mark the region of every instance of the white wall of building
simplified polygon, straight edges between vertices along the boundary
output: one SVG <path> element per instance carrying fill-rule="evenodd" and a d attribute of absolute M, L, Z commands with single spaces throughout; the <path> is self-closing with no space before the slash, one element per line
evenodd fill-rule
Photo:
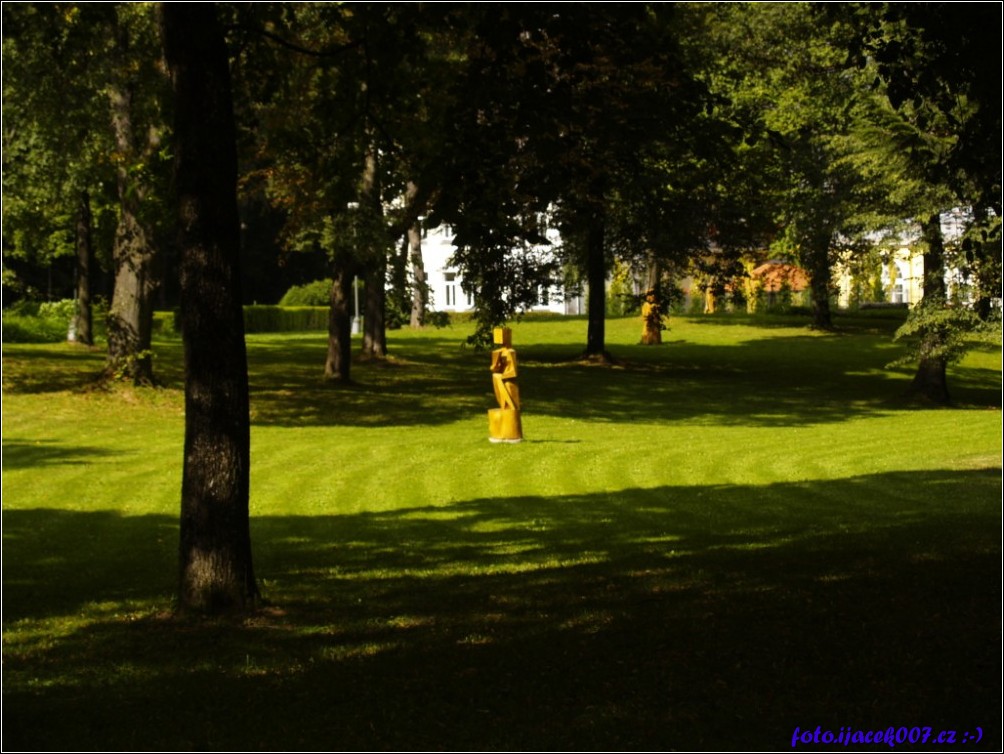
<path fill-rule="evenodd" d="M 900 239 L 899 247 L 882 252 L 881 280 L 887 302 L 912 306 L 920 302 L 923 296 L 923 277 L 924 273 L 923 250 L 920 237 L 918 233 Z M 969 217 L 965 211 L 958 209 L 941 215 L 942 234 L 946 246 L 958 242 L 964 231 Z M 851 277 L 846 266 L 838 264 L 834 272 L 834 277 L 839 290 L 839 305 L 846 306 L 850 303 Z M 947 266 L 945 278 L 949 293 L 962 285 L 960 270 Z"/>
<path fill-rule="evenodd" d="M 434 311 L 465 312 L 473 310 L 475 303 L 473 296 L 464 291 L 462 271 L 450 264 L 450 260 L 456 249 L 452 242 L 453 234 L 448 225 L 423 232 L 422 245 L 423 262 L 431 295 L 429 309 Z M 566 302 L 562 291 L 557 288 L 542 292 L 541 298 L 547 301 L 532 308 L 531 311 L 550 312 L 560 314 L 578 313 L 582 309 L 581 302 L 574 299 Z M 559 240 L 556 232 L 548 234 L 553 243 Z"/>

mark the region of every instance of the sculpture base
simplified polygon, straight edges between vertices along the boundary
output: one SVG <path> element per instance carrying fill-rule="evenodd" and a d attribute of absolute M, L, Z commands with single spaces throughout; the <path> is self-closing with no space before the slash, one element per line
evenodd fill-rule
<path fill-rule="evenodd" d="M 489 441 L 496 443 L 500 442 L 517 443 L 523 439 L 520 415 L 520 411 L 513 409 L 490 409 L 488 413 L 489 425 Z"/>

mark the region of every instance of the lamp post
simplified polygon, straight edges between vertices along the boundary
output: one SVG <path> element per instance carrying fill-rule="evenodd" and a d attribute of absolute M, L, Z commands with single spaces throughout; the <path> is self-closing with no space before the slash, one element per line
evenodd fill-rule
<path fill-rule="evenodd" d="M 351 334 L 355 335 L 360 332 L 359 301 L 358 276 L 354 275 L 353 281 L 354 303 L 354 314 L 351 324 Z M 357 240 L 355 212 L 359 206 L 358 202 L 348 202 L 347 207 L 352 214 L 352 219 L 353 253 L 357 255 L 356 242 Z"/>

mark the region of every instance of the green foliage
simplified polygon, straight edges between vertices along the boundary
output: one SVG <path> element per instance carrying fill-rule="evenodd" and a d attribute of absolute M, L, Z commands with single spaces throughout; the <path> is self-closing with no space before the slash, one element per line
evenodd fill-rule
<path fill-rule="evenodd" d="M 624 316 L 637 313 L 640 307 L 639 298 L 633 291 L 633 281 L 630 267 L 618 260 L 614 265 L 613 274 L 607 290 L 606 315 L 614 317 Z"/>
<path fill-rule="evenodd" d="M 439 329 L 450 326 L 453 314 L 452 316 L 450 312 L 442 311 L 431 311 L 426 313 L 425 324 Z"/>
<path fill-rule="evenodd" d="M 180 336 L 181 332 L 180 328 L 179 315 L 177 311 L 172 312 L 156 311 L 153 316 L 152 330 L 155 335 L 166 337 L 175 337 Z"/>
<path fill-rule="evenodd" d="M 331 279 L 326 279 L 291 287 L 279 301 L 279 306 L 288 307 L 311 307 L 328 306 L 330 302 L 331 290 L 333 283 Z"/>
<path fill-rule="evenodd" d="M 838 258 L 866 251 L 870 238 L 867 232 L 885 220 L 876 210 L 888 192 L 881 159 L 861 160 L 863 135 L 874 96 L 871 86 L 872 75 L 846 63 L 847 49 L 854 39 L 853 27 L 810 3 L 768 3 L 764 4 L 707 4 L 709 43 L 717 56 L 711 77 L 713 88 L 727 100 L 727 108 L 747 134 L 737 156 L 749 178 L 740 179 L 730 194 L 739 193 L 744 215 L 759 219 L 772 249 L 788 254 L 806 270 L 813 289 L 824 292 L 829 285 L 832 265 Z M 828 327 L 829 309 L 821 299 L 813 306 L 817 326 Z"/>
<path fill-rule="evenodd" d="M 67 340 L 67 327 L 56 321 L 43 319 L 36 316 L 23 316 L 5 311 L 3 315 L 2 328 L 2 339 L 4 343 L 53 343 Z"/>
<path fill-rule="evenodd" d="M 246 333 L 268 333 L 327 330 L 329 309 L 325 307 L 300 306 L 296 307 L 255 305 L 243 307 Z"/>
<path fill-rule="evenodd" d="M 386 301 L 385 324 L 386 328 L 390 330 L 396 330 L 400 329 L 406 324 L 410 323 L 410 311 L 406 312 L 402 306 L 398 305 L 400 302 L 393 300 L 393 297 L 388 296 Z"/>
<path fill-rule="evenodd" d="M 76 302 L 71 299 L 64 299 L 64 300 L 52 302 L 43 302 L 39 304 L 37 313 L 40 318 L 47 319 L 51 319 L 69 324 L 75 313 Z"/>
<path fill-rule="evenodd" d="M 93 211 L 98 261 L 111 268 L 111 252 L 121 201 L 133 201 L 145 226 L 164 228 L 170 153 L 164 112 L 166 81 L 161 68 L 155 9 L 151 4 L 24 4 L 3 5 L 3 90 L 4 112 L 3 187 L 4 253 L 36 268 L 46 266 L 53 258 L 74 255 L 76 209 L 83 195 L 87 197 Z M 132 124 L 129 142 L 116 143 L 109 96 L 116 87 L 123 94 Z M 116 195 L 117 184 L 125 187 L 128 198 Z"/>
<path fill-rule="evenodd" d="M 75 313 L 75 303 L 72 299 L 53 302 L 41 302 L 23 301 L 12 307 L 3 311 L 2 340 L 6 343 L 52 343 L 66 341 L 70 323 Z"/>
<path fill-rule="evenodd" d="M 910 350 L 905 356 L 893 362 L 889 366 L 903 366 L 927 360 L 940 360 L 947 364 L 957 363 L 969 350 L 982 344 L 996 346 L 1001 346 L 1001 321 L 1000 316 L 985 322 L 970 308 L 961 304 L 947 305 L 945 301 L 925 296 L 922 302 L 911 309 L 905 323 L 896 331 L 895 340 L 905 342 Z"/>

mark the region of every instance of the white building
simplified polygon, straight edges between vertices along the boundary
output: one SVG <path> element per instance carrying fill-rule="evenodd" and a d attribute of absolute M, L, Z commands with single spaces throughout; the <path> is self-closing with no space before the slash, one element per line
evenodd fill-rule
<path fill-rule="evenodd" d="M 894 304 L 905 304 L 911 306 L 919 302 L 923 295 L 923 253 L 908 246 L 901 247 L 883 252 L 880 276 L 882 288 L 885 293 L 885 301 Z M 834 270 L 834 282 L 838 289 L 838 305 L 845 308 L 850 305 L 854 283 L 848 266 L 838 262 Z"/>
<path fill-rule="evenodd" d="M 922 243 L 919 233 L 902 237 L 882 252 L 881 281 L 887 302 L 912 306 L 920 302 L 923 297 L 924 264 Z M 947 249 L 957 243 L 962 236 L 970 216 L 965 210 L 957 209 L 941 215 L 941 226 L 943 239 Z M 834 271 L 834 279 L 839 289 L 838 304 L 847 307 L 851 298 L 852 282 L 851 275 L 846 265 L 838 263 Z M 946 285 L 950 293 L 963 289 L 965 284 L 960 271 L 948 263 L 945 276 Z"/>
<path fill-rule="evenodd" d="M 474 296 L 463 289 L 462 272 L 450 263 L 456 248 L 452 243 L 453 233 L 447 225 L 423 231 L 422 255 L 431 298 L 428 305 L 429 311 L 466 312 L 474 309 Z M 923 295 L 923 255 L 918 236 L 902 237 L 882 253 L 881 281 L 887 303 L 912 305 L 918 304 Z M 540 303 L 530 310 L 574 315 L 587 313 L 582 293 L 568 296 L 558 287 L 540 291 Z M 956 210 L 942 215 L 942 232 L 947 247 L 958 241 L 964 229 L 968 216 L 963 210 Z M 838 263 L 834 271 L 834 282 L 839 287 L 838 304 L 845 307 L 850 303 L 853 283 L 849 267 Z M 958 270 L 950 266 L 945 277 L 950 292 L 963 284 Z M 560 236 L 556 230 L 547 230 L 547 237 L 553 247 L 560 246 Z"/>
<path fill-rule="evenodd" d="M 462 272 L 450 263 L 456 248 L 452 243 L 453 233 L 447 225 L 422 232 L 422 257 L 431 298 L 428 305 L 429 311 L 465 312 L 473 310 L 475 303 L 473 295 L 463 290 Z M 581 297 L 577 296 L 566 301 L 564 291 L 557 287 L 540 291 L 539 303 L 530 311 L 549 312 L 560 314 L 577 314 L 585 311 Z M 547 238 L 556 246 L 560 241 L 557 231 L 548 231 Z"/>

